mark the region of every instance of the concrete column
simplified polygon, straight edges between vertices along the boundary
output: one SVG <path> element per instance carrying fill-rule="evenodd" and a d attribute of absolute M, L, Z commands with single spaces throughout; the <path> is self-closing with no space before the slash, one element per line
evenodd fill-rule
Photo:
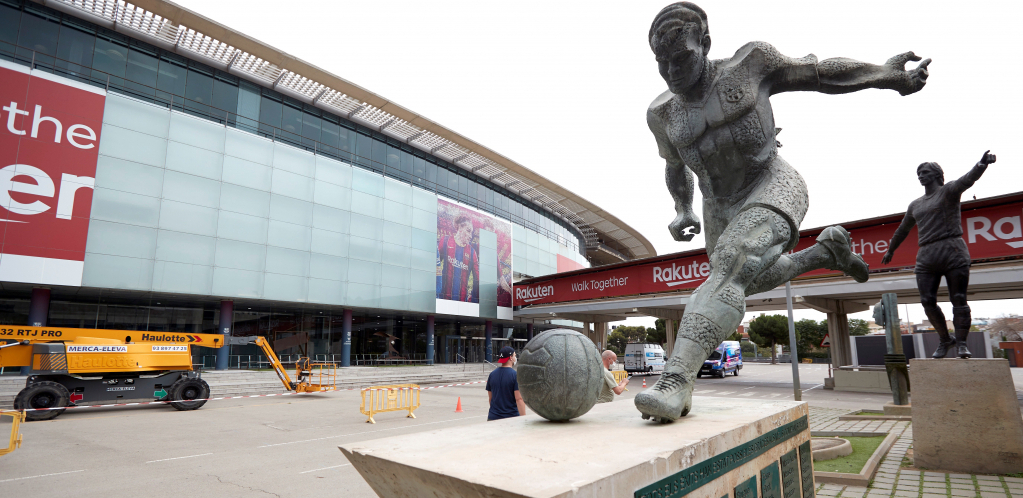
<path fill-rule="evenodd" d="M 221 304 L 218 333 L 225 336 L 225 344 L 221 348 L 217 349 L 215 370 L 227 370 L 229 366 L 230 347 L 228 337 L 232 334 L 233 326 L 233 301 L 229 300 L 222 300 Z"/>
<path fill-rule="evenodd" d="M 591 340 L 593 339 L 590 328 L 591 324 L 590 322 L 583 322 L 583 335 L 585 336 Z"/>
<path fill-rule="evenodd" d="M 527 323 L 526 326 L 527 336 L 527 340 L 532 340 L 534 336 L 534 332 L 533 325 L 532 323 Z"/>
<path fill-rule="evenodd" d="M 673 351 L 673 347 L 675 340 L 677 332 L 674 328 L 675 321 L 670 319 L 666 319 L 665 322 L 666 339 L 665 352 L 665 359 L 670 358 Z"/>
<path fill-rule="evenodd" d="M 43 288 L 32 288 L 28 319 L 28 325 L 38 327 L 45 327 L 48 323 L 48 310 L 50 302 L 51 289 Z M 21 375 L 29 375 L 31 371 L 31 366 L 23 366 L 20 370 Z"/>
<path fill-rule="evenodd" d="M 426 330 L 427 338 L 427 346 L 426 356 L 427 364 L 432 365 L 434 364 L 435 347 L 435 315 L 427 315 L 427 322 Z"/>
<path fill-rule="evenodd" d="M 351 366 L 351 348 L 352 340 L 351 336 L 352 326 L 352 311 L 347 309 L 343 310 L 342 329 L 342 354 L 341 367 L 347 367 Z M 427 329 L 431 331 L 433 329 Z"/>
<path fill-rule="evenodd" d="M 47 326 L 48 320 L 48 310 L 50 302 L 51 289 L 43 288 L 33 288 L 31 294 L 31 298 L 28 319 L 28 325 L 38 327 L 43 327 Z"/>
<path fill-rule="evenodd" d="M 492 334 L 493 326 L 492 321 L 488 320 L 485 323 L 485 358 L 487 362 L 493 362 L 493 353 Z"/>
<path fill-rule="evenodd" d="M 837 311 L 827 313 L 828 331 L 830 338 L 832 353 L 832 361 L 835 368 L 852 365 L 853 361 L 851 347 L 851 341 L 849 333 L 848 316 L 844 309 L 841 302 L 838 302 Z"/>

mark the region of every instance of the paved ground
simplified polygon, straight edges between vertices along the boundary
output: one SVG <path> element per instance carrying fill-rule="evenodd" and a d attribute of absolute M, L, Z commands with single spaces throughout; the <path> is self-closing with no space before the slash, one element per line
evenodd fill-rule
<path fill-rule="evenodd" d="M 0 459 L 0 496 L 40 497 L 69 492 L 82 497 L 128 496 L 135 494 L 157 497 L 204 496 L 325 496 L 370 497 L 375 495 L 337 449 L 338 444 L 484 422 L 487 409 L 486 393 L 482 384 L 426 390 L 416 419 L 406 419 L 400 412 L 379 414 L 375 425 L 368 424 L 359 412 L 359 393 L 352 391 L 311 395 L 215 401 L 196 411 L 182 412 L 160 406 L 96 409 L 68 411 L 54 421 L 29 423 L 23 427 L 24 447 Z M 908 423 L 867 424 L 836 421 L 839 415 L 860 408 L 879 408 L 891 399 L 889 395 L 838 393 L 821 389 L 827 365 L 800 365 L 803 400 L 810 402 L 812 430 L 904 430 Z M 698 395 L 746 397 L 756 399 L 792 399 L 791 365 L 748 364 L 737 377 L 698 379 Z M 897 465 L 911 440 L 905 433 L 879 475 L 869 496 L 919 496 L 923 489 L 935 489 L 933 476 L 899 472 Z M 994 481 L 967 476 L 977 493 L 994 493 L 997 486 L 1003 494 L 975 495 L 1023 498 L 1023 483 L 1008 479 Z M 819 494 L 860 498 L 868 491 L 822 485 Z M 957 476 L 945 476 L 944 496 L 959 496 L 966 483 Z M 643 377 L 634 377 L 630 390 L 621 398 L 630 398 L 640 391 Z M 462 399 L 463 413 L 454 413 L 458 397 Z M 650 387 L 656 376 L 646 377 Z"/>

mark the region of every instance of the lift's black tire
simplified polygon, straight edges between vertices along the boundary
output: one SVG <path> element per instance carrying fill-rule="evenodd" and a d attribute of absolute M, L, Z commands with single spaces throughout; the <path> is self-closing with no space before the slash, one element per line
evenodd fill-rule
<path fill-rule="evenodd" d="M 184 411 L 197 409 L 204 405 L 210 393 L 210 389 L 207 383 L 200 379 L 193 379 L 183 378 L 172 384 L 169 393 L 169 400 L 174 401 L 170 403 L 175 409 Z"/>
<path fill-rule="evenodd" d="M 41 411 L 30 411 L 26 413 L 26 420 L 31 421 L 50 420 L 60 415 L 70 403 L 70 392 L 61 384 L 50 381 L 43 381 L 30 385 L 19 392 L 14 401 L 15 410 L 47 408 L 60 408 Z"/>

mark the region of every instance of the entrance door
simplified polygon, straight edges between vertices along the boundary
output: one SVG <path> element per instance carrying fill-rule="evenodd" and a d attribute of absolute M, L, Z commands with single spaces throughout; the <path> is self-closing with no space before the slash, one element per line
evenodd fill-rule
<path fill-rule="evenodd" d="M 461 336 L 451 335 L 444 336 L 444 363 L 461 363 L 465 361 L 462 353 L 463 339 Z"/>

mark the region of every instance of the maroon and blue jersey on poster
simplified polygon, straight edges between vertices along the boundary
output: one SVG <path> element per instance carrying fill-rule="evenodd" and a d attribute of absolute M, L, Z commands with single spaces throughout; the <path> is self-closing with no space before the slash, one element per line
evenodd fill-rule
<path fill-rule="evenodd" d="M 469 243 L 465 246 L 459 246 L 452 236 L 445 236 L 440 241 L 437 252 L 439 273 L 437 277 L 436 293 L 438 299 L 468 302 L 478 302 L 479 257 L 477 252 Z"/>

